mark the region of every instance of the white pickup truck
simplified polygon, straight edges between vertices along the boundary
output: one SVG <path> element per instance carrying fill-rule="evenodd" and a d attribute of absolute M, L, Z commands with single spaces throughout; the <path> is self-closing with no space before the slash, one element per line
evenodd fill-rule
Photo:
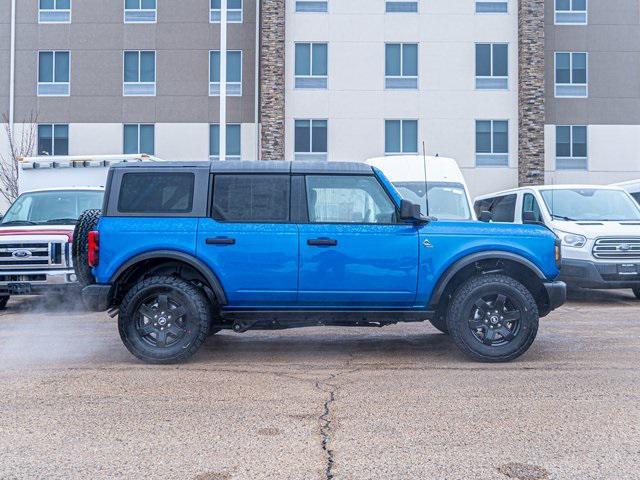
<path fill-rule="evenodd" d="M 110 164 L 115 162 L 130 161 L 159 160 L 145 155 L 116 156 L 60 157 L 36 157 L 23 159 L 20 163 L 18 188 L 20 195 L 10 207 L 0 221 L 0 309 L 4 309 L 11 295 L 48 294 L 61 294 L 77 287 L 73 265 L 71 245 L 77 219 L 84 210 L 101 209 L 107 173 Z"/>

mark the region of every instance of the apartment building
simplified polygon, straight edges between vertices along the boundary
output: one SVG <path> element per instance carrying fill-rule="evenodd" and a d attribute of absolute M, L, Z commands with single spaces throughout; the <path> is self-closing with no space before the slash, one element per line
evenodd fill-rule
<path fill-rule="evenodd" d="M 165 158 L 188 159 L 216 158 L 219 154 L 220 0 L 18 0 L 16 4 L 15 59 L 15 113 L 16 131 L 23 127 L 22 122 L 37 114 L 38 153 L 42 155 L 148 153 Z M 229 0 L 228 6 L 227 121 L 227 153 L 230 158 L 252 159 L 256 157 L 255 36 L 255 0 Z M 0 107 L 4 113 L 8 111 L 9 33 L 10 0 L 0 0 Z"/>

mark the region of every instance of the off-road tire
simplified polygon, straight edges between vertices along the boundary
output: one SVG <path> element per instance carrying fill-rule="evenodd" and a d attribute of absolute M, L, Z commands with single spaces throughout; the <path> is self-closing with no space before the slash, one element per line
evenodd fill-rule
<path fill-rule="evenodd" d="M 640 300 L 640 288 L 635 288 L 634 287 L 633 292 L 636 298 Z"/>
<path fill-rule="evenodd" d="M 78 283 L 83 287 L 95 283 L 95 279 L 92 274 L 91 269 L 88 263 L 88 236 L 89 232 L 95 229 L 101 215 L 101 210 L 97 209 L 91 209 L 83 212 L 79 217 L 78 221 L 74 230 L 72 248 L 72 256 L 74 268 Z"/>
<path fill-rule="evenodd" d="M 167 364 L 183 362 L 190 358 L 199 348 L 208 336 L 211 316 L 211 305 L 203 291 L 192 284 L 180 278 L 169 276 L 154 276 L 140 281 L 129 290 L 122 301 L 119 309 L 118 326 L 121 339 L 128 350 L 138 358 L 147 363 L 156 364 Z M 184 308 L 186 312 L 184 317 L 185 335 L 173 344 L 162 347 L 153 344 L 141 334 L 139 327 L 142 315 L 140 310 L 146 300 L 155 295 L 164 295 Z"/>
<path fill-rule="evenodd" d="M 516 280 L 508 276 L 497 274 L 491 274 L 473 277 L 462 284 L 452 296 L 447 317 L 447 326 L 455 344 L 463 353 L 475 360 L 486 362 L 505 362 L 513 360 L 526 352 L 536 338 L 539 322 L 539 314 L 536 302 L 526 287 Z M 486 345 L 475 337 L 470 326 L 472 312 L 477 301 L 488 295 L 505 295 L 511 303 L 516 304 L 520 314 L 520 326 L 518 331 L 509 342 L 503 345 Z"/>
<path fill-rule="evenodd" d="M 429 320 L 432 326 L 444 334 L 449 335 L 449 331 L 447 325 L 447 321 L 446 316 L 440 316 Z"/>
<path fill-rule="evenodd" d="M 8 300 L 9 302 L 10 296 L 8 295 L 3 295 L 5 296 L 0 296 L 0 310 L 5 310 L 7 306 Z"/>

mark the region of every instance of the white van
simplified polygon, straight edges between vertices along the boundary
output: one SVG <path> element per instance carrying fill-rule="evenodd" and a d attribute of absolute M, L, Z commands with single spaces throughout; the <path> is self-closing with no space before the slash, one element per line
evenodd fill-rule
<path fill-rule="evenodd" d="M 371 166 L 380 169 L 393 184 L 403 198 L 419 205 L 423 214 L 428 214 L 440 220 L 476 220 L 471 205 L 471 200 L 465 180 L 455 160 L 451 158 L 415 155 L 381 157 L 368 159 L 366 163 Z M 425 192 L 425 172 L 428 189 L 428 212 Z"/>
<path fill-rule="evenodd" d="M 631 181 L 623 182 L 613 185 L 618 186 L 622 188 L 629 193 L 630 193 L 633 198 L 640 204 L 640 179 L 636 179 Z"/>
<path fill-rule="evenodd" d="M 562 266 L 560 279 L 566 282 L 569 286 L 591 288 L 631 288 L 640 300 L 640 207 L 626 191 L 616 186 L 571 185 L 525 187 L 477 197 L 473 206 L 478 217 L 485 221 L 519 223 L 533 223 L 544 224 L 558 235 L 562 242 Z"/>

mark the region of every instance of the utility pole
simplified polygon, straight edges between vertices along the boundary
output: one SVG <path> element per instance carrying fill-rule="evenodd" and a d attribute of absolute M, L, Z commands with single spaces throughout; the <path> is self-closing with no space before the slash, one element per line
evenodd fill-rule
<path fill-rule="evenodd" d="M 227 0 L 221 0 L 220 37 L 220 89 L 219 136 L 219 159 L 222 161 L 226 160 L 226 147 L 227 113 L 227 51 Z"/>

